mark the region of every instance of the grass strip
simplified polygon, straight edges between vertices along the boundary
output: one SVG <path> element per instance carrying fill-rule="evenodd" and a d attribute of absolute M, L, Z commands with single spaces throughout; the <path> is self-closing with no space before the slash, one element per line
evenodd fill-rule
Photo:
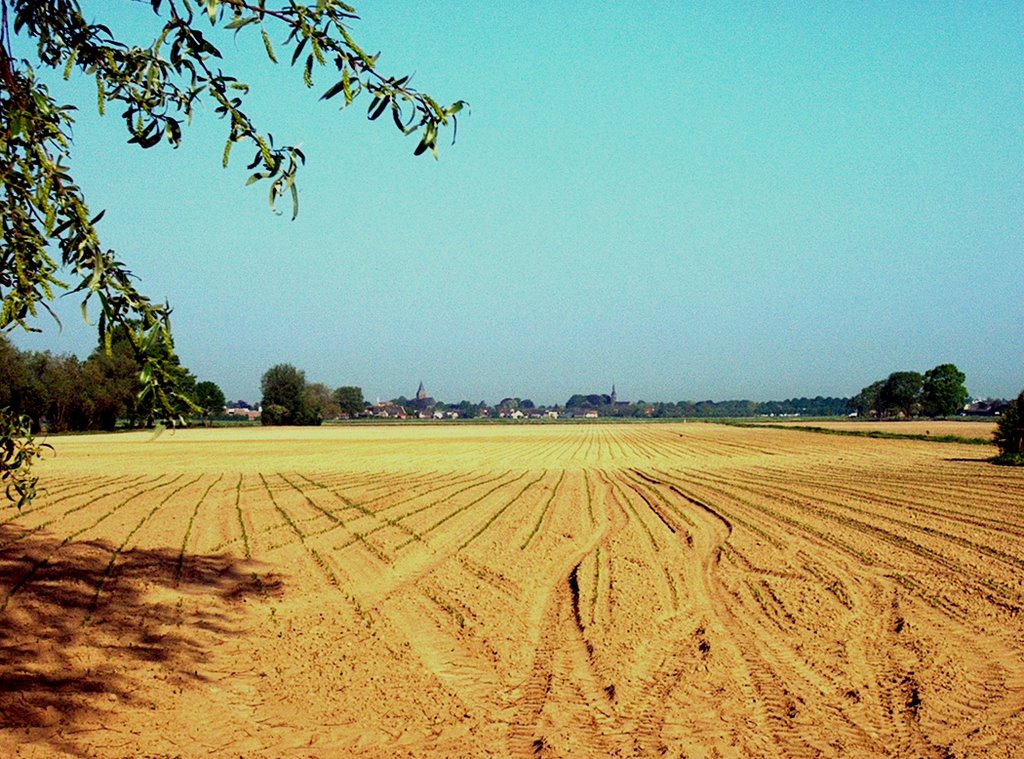
<path fill-rule="evenodd" d="M 743 428 L 776 429 L 799 431 L 830 435 L 887 439 L 915 440 L 938 443 L 949 443 L 973 445 L 994 445 L 993 441 L 988 438 L 969 437 L 954 435 L 932 435 L 916 433 L 901 433 L 876 430 L 848 430 L 808 425 L 781 425 L 766 423 L 723 421 L 716 423 Z"/>

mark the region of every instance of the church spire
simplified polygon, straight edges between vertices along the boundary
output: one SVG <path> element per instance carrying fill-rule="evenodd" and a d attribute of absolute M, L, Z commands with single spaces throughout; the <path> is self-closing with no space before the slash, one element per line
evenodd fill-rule
<path fill-rule="evenodd" d="M 427 396 L 422 380 L 421 379 L 416 395 L 417 400 L 424 400 Z"/>

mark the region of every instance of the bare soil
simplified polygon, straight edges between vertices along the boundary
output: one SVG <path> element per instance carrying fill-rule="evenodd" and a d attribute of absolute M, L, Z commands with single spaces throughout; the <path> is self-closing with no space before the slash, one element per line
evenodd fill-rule
<path fill-rule="evenodd" d="M 345 427 L 310 430 L 202 430 L 63 438 L 40 470 L 47 491 L 29 509 L 0 511 L 0 756 L 224 756 L 629 756 L 744 757 L 881 756 L 962 757 L 1019 755 L 1024 722 L 1024 470 L 988 465 L 986 446 L 844 437 L 691 423 L 672 425 L 581 425 Z"/>

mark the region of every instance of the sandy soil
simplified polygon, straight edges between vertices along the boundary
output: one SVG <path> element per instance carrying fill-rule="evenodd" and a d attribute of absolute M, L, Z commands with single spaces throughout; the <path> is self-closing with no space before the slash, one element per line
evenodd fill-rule
<path fill-rule="evenodd" d="M 637 756 L 736 757 L 887 756 L 1019 756 L 1024 718 L 1024 470 L 989 465 L 987 447 L 828 436 L 779 430 L 682 425 L 352 427 L 312 430 L 206 430 L 65 438 L 40 469 L 48 492 L 25 512 L 0 511 L 0 756 Z"/>

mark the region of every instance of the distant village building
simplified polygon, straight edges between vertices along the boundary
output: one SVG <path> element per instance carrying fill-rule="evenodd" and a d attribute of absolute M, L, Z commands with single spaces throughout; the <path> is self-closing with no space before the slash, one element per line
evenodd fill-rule
<path fill-rule="evenodd" d="M 407 416 L 405 409 L 400 406 L 386 403 L 384 404 L 379 403 L 370 408 L 369 412 L 371 416 L 385 419 L 390 418 L 401 419 L 405 419 Z"/>
<path fill-rule="evenodd" d="M 227 408 L 224 413 L 228 416 L 243 418 L 252 421 L 258 420 L 262 414 L 259 410 L 247 408 Z"/>
<path fill-rule="evenodd" d="M 417 415 L 421 418 L 426 418 L 430 415 L 424 413 L 435 406 L 437 402 L 434 398 L 428 396 L 422 381 L 420 381 L 414 400 L 409 401 L 408 406 L 413 411 L 419 412 Z"/>
<path fill-rule="evenodd" d="M 967 404 L 964 408 L 962 413 L 969 416 L 1000 416 L 1009 406 L 1009 401 L 998 399 L 987 399 L 983 400 L 976 400 Z"/>
<path fill-rule="evenodd" d="M 628 402 L 618 402 L 617 389 L 613 382 L 610 394 L 574 395 L 567 404 L 563 415 L 567 418 L 596 418 L 600 416 L 626 416 L 631 415 L 634 409 L 634 405 Z"/>

